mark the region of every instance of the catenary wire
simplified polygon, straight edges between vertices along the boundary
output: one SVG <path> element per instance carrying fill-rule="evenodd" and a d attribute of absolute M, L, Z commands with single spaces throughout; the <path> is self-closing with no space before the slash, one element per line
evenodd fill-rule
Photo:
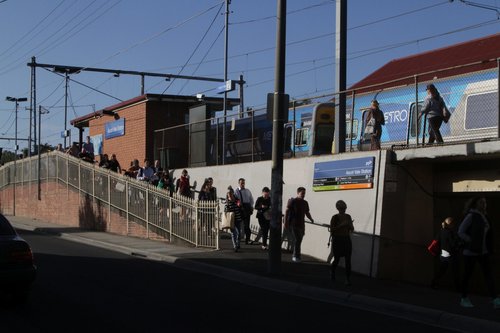
<path fill-rule="evenodd" d="M 178 72 L 177 74 L 180 75 L 183 71 L 186 66 L 190 61 L 199 48 L 202 43 L 211 29 L 217 18 L 224 4 L 222 2 L 219 8 L 211 22 L 203 35 L 197 44 L 195 48 L 184 64 Z M 170 81 L 170 82 L 162 93 L 163 94 L 170 88 L 175 81 L 175 77 L 174 79 Z"/>

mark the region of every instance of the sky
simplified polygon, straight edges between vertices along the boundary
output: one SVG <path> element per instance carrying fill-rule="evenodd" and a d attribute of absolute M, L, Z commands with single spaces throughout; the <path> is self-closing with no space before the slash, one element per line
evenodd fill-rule
<path fill-rule="evenodd" d="M 6 101 L 4 97 L 30 97 L 31 71 L 27 64 L 34 55 L 37 63 L 185 75 L 224 79 L 224 0 L 0 0 L 0 94 L 0 142 L 0 147 L 10 151 L 15 149 L 14 141 L 6 139 L 15 137 L 15 103 Z M 494 34 L 500 32 L 500 0 L 455 1 L 443 0 L 348 0 L 347 37 L 347 86 L 357 82 L 391 60 Z M 285 91 L 293 99 L 312 97 L 335 92 L 335 0 L 287 0 L 286 63 Z M 266 95 L 274 90 L 277 0 L 232 0 L 229 6 L 228 45 L 228 79 L 238 80 L 243 74 L 245 107 L 262 108 L 266 102 Z M 141 88 L 139 77 L 107 73 L 81 72 L 70 76 L 68 88 L 67 128 L 71 128 L 70 120 L 138 96 Z M 42 68 L 36 68 L 36 102 L 50 112 L 43 115 L 41 142 L 53 145 L 64 142 L 60 135 L 65 126 L 65 90 L 64 77 Z M 180 79 L 168 81 L 161 78 L 145 78 L 145 93 L 216 96 L 220 83 Z M 30 125 L 29 102 L 19 102 L 17 138 L 20 149 L 26 148 Z M 227 97 L 238 97 L 237 92 L 231 92 Z M 77 131 L 73 129 L 75 139 Z"/>

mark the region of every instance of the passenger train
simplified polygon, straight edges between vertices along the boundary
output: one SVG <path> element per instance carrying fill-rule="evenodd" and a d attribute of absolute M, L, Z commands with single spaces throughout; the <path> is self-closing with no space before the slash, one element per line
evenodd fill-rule
<path fill-rule="evenodd" d="M 348 97 L 346 108 L 346 151 L 369 150 L 369 136 L 364 134 L 366 113 L 373 99 L 378 99 L 385 118 L 381 140 L 382 147 L 390 147 L 396 145 L 413 145 L 426 142 L 428 136 L 426 117 L 418 117 L 419 111 L 427 94 L 425 88 L 419 89 L 417 98 L 414 85 L 409 85 L 356 95 L 353 103 L 352 98 Z M 493 138 L 498 137 L 498 120 L 499 116 L 498 101 L 498 75 L 496 71 L 489 70 L 433 81 L 439 91 L 451 113 L 450 121 L 441 125 L 441 132 L 445 142 L 453 142 Z M 333 152 L 336 104 L 331 102 L 291 106 L 288 113 L 288 120 L 284 126 L 284 157 L 297 157 L 311 155 L 329 154 Z M 231 121 L 227 126 L 227 147 L 226 156 L 229 161 L 238 162 L 271 158 L 272 138 L 272 123 L 265 114 Z M 428 82 L 421 82 L 418 87 L 425 87 Z"/>

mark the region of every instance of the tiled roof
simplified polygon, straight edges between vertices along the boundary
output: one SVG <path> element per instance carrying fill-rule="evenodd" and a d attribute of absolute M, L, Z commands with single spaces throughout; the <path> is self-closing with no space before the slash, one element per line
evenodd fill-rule
<path fill-rule="evenodd" d="M 414 76 L 418 74 L 418 80 L 422 81 L 450 76 L 492 68 L 497 66 L 496 59 L 500 57 L 500 33 L 485 37 L 437 49 L 402 58 L 396 59 L 391 61 L 363 79 L 350 87 L 358 92 L 384 88 L 392 86 L 397 86 L 414 82 Z M 366 87 L 375 86 L 375 87 L 366 89 Z"/>

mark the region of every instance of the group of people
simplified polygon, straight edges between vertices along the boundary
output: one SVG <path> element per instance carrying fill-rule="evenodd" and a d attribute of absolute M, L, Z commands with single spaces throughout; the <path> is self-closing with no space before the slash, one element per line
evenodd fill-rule
<path fill-rule="evenodd" d="M 460 306 L 470 308 L 474 306 L 469 297 L 469 291 L 470 281 L 476 265 L 480 266 L 494 308 L 500 308 L 500 299 L 496 293 L 494 279 L 490 260 L 493 249 L 493 243 L 491 225 L 487 217 L 487 202 L 485 197 L 477 196 L 470 199 L 465 206 L 463 219 L 457 230 L 453 217 L 448 217 L 442 222 L 440 230 L 436 238 L 440 246 L 439 261 L 439 266 L 431 283 L 431 287 L 437 288 L 440 281 L 451 265 L 455 287 L 461 294 Z M 463 266 L 463 274 L 460 274 L 460 258 L 462 258 Z"/>
<path fill-rule="evenodd" d="M 450 113 L 442 97 L 434 84 L 428 84 L 426 87 L 427 95 L 419 114 L 419 119 L 425 114 L 428 122 L 428 132 L 429 136 L 428 140 L 428 144 L 433 144 L 434 142 L 443 143 L 443 139 L 440 130 L 440 128 L 443 122 L 447 122 L 451 114 Z M 376 99 L 372 100 L 370 108 L 368 108 L 365 119 L 365 123 L 364 134 L 370 138 L 370 150 L 376 150 L 381 149 L 382 126 L 385 125 L 385 117 L 383 112 L 380 108 L 379 102 Z"/>

